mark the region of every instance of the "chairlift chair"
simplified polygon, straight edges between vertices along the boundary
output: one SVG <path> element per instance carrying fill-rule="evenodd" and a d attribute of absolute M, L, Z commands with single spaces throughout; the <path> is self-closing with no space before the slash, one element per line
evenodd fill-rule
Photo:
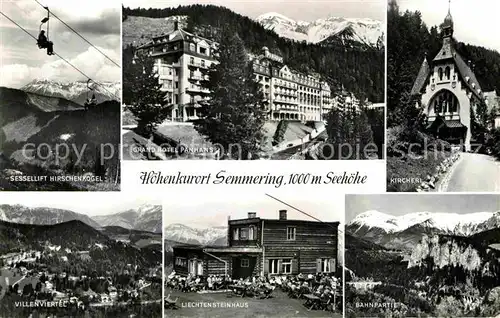
<path fill-rule="evenodd" d="M 42 19 L 39 28 L 39 33 L 40 35 L 42 31 L 45 31 L 42 28 L 45 23 L 46 25 L 46 40 L 43 44 L 38 38 L 37 43 L 39 49 L 43 49 L 45 48 L 47 49 L 47 53 L 48 55 L 52 55 L 54 54 L 52 50 L 52 42 L 50 42 L 49 31 L 50 12 L 48 7 L 44 7 L 47 11 L 47 16 Z M 50 52 L 49 49 L 49 45 L 50 47 Z"/>
<path fill-rule="evenodd" d="M 88 79 L 87 82 L 87 89 L 88 87 L 87 94 L 87 98 L 84 104 L 85 109 L 89 109 L 91 107 L 96 105 L 97 104 L 95 95 L 93 86 L 92 88 L 91 85 L 91 79 Z M 92 97 L 90 97 L 90 95 L 92 92 Z"/>

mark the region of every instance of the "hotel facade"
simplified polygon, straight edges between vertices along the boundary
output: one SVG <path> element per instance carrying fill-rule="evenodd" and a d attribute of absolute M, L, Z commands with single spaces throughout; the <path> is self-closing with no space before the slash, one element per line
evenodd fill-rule
<path fill-rule="evenodd" d="M 218 63 L 216 55 L 217 43 L 208 39 L 186 32 L 175 22 L 174 30 L 170 33 L 155 37 L 148 43 L 139 47 L 138 51 L 146 54 L 155 60 L 155 68 L 161 88 L 165 93 L 165 103 L 171 106 L 170 120 L 184 122 L 199 119 L 199 113 L 200 103 L 208 98 L 210 91 L 202 86 L 202 81 L 208 79 L 207 71 L 214 63 Z M 267 47 L 263 47 L 260 55 L 252 57 L 255 80 L 260 84 L 268 108 L 269 120 L 319 121 L 324 120 L 326 114 L 333 108 L 334 102 L 329 85 L 316 74 L 305 74 L 291 69 L 283 63 L 283 58 L 270 52 Z"/>

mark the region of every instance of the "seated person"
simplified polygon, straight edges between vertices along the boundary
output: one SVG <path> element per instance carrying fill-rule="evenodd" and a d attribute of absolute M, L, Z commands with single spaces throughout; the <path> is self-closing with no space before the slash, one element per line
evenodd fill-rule
<path fill-rule="evenodd" d="M 53 44 L 50 40 L 49 42 L 47 38 L 45 35 L 45 31 L 43 30 L 41 30 L 39 35 L 38 38 L 37 45 L 38 43 L 39 48 L 46 48 L 47 50 L 47 54 L 49 55 L 53 55 Z"/>

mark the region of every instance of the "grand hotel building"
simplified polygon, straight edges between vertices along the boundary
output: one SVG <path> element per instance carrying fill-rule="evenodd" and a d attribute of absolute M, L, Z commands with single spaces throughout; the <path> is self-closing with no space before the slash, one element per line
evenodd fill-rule
<path fill-rule="evenodd" d="M 165 94 L 165 103 L 171 104 L 171 121 L 186 121 L 198 119 L 199 102 L 208 98 L 209 91 L 201 85 L 201 81 L 208 78 L 206 74 L 211 65 L 218 62 L 214 53 L 218 43 L 184 31 L 176 21 L 174 30 L 170 33 L 155 37 L 148 43 L 139 47 L 138 50 L 144 52 L 155 59 L 155 70 L 159 76 L 159 81 Z M 255 80 L 260 84 L 269 108 L 269 120 L 320 121 L 324 119 L 324 115 L 330 111 L 334 104 L 328 84 L 320 79 L 319 75 L 305 74 L 291 69 L 283 63 L 283 58 L 270 52 L 268 48 L 264 47 L 260 55 L 253 57 L 253 64 L 255 75 Z"/>

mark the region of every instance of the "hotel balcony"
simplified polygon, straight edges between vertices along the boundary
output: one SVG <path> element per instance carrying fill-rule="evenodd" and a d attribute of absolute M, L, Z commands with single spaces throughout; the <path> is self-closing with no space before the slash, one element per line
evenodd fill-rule
<path fill-rule="evenodd" d="M 187 91 L 198 93 L 202 93 L 207 94 L 211 91 L 206 88 L 198 86 L 191 85 L 187 87 L 186 90 Z"/>
<path fill-rule="evenodd" d="M 209 68 L 209 64 L 208 66 L 207 63 L 202 64 L 202 63 L 194 61 L 189 61 L 188 64 L 188 66 L 193 67 L 205 69 L 208 69 Z"/>
<path fill-rule="evenodd" d="M 274 111 L 279 113 L 282 112 L 291 112 L 298 113 L 301 111 L 298 108 L 282 106 L 280 106 Z"/>
<path fill-rule="evenodd" d="M 194 74 L 190 74 L 188 78 L 188 79 L 196 81 L 200 81 L 205 80 L 204 76 Z"/>
<path fill-rule="evenodd" d="M 275 103 L 279 103 L 295 105 L 299 104 L 297 99 L 286 99 L 277 97 L 273 99 L 274 104 Z"/>

